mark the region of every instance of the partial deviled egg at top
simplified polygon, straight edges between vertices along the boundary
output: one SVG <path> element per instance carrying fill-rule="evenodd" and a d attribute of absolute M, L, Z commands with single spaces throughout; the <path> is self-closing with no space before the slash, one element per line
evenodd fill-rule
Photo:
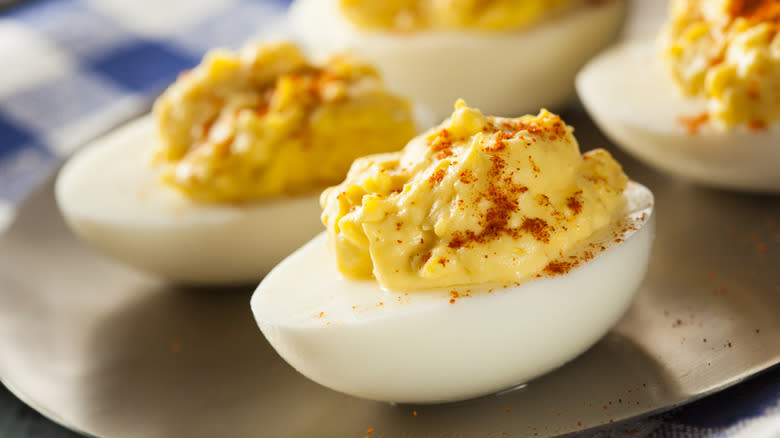
<path fill-rule="evenodd" d="M 585 0 L 503 0 L 487 2 L 474 1 L 392 0 L 294 0 L 290 12 L 293 30 L 298 40 L 315 56 L 348 49 L 368 60 L 378 67 L 391 89 L 414 97 L 431 108 L 438 117 L 447 117 L 454 99 L 463 98 L 489 113 L 510 116 L 534 112 L 543 106 L 562 107 L 574 96 L 574 76 L 587 60 L 610 42 L 619 30 L 625 14 L 626 2 L 622 0 L 591 1 Z"/>
<path fill-rule="evenodd" d="M 577 77 L 577 89 L 583 103 L 602 130 L 618 144 L 640 159 L 659 169 L 692 181 L 719 188 L 764 192 L 780 192 L 780 93 L 780 1 L 770 0 L 745 2 L 733 0 L 673 0 L 670 5 L 670 18 L 656 40 L 637 40 L 624 43 L 593 59 Z"/>
<path fill-rule="evenodd" d="M 234 283 L 256 281 L 288 253 L 320 231 L 318 195 L 322 188 L 342 180 L 353 159 L 364 154 L 398 150 L 416 133 L 410 102 L 385 90 L 376 70 L 347 56 L 335 56 L 322 66 L 310 64 L 293 44 L 280 42 L 248 45 L 238 53 L 222 50 L 210 51 L 199 66 L 183 74 L 155 103 L 154 114 L 136 120 L 89 144 L 68 161 L 59 174 L 56 185 L 57 202 L 65 218 L 75 233 L 103 252 L 127 264 L 177 283 L 198 284 Z"/>
<path fill-rule="evenodd" d="M 600 339 L 625 312 L 646 271 L 654 233 L 653 197 L 649 190 L 628 179 L 617 162 L 603 149 L 581 155 L 572 128 L 548 111 L 515 119 L 486 116 L 460 101 L 450 119 L 413 140 L 400 152 L 366 156 L 355 161 L 345 181 L 324 191 L 321 200 L 326 231 L 284 260 L 261 282 L 250 302 L 261 331 L 280 355 L 305 376 L 329 388 L 362 398 L 395 402 L 422 403 L 450 402 L 484 395 L 524 383 L 575 358 Z"/>

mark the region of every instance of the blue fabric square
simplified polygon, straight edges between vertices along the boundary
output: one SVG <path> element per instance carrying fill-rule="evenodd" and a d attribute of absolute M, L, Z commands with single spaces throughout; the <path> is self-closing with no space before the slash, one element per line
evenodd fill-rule
<path fill-rule="evenodd" d="M 97 60 L 89 68 L 109 79 L 123 88 L 138 93 L 155 93 L 159 92 L 176 79 L 179 73 L 195 66 L 199 61 L 199 57 L 174 50 L 161 44 L 145 41 L 140 41 L 136 43 L 118 48 Z"/>
<path fill-rule="evenodd" d="M 21 127 L 12 121 L 4 117 L 2 113 L 0 113 L 0 160 L 14 152 L 19 150 L 26 144 L 37 141 L 35 135 Z"/>

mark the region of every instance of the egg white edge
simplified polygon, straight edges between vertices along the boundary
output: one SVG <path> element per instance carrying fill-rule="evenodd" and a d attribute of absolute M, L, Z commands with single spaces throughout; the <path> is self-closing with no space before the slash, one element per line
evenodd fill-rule
<path fill-rule="evenodd" d="M 679 120 L 680 117 L 692 117 L 708 112 L 705 99 L 684 97 L 665 68 L 653 38 L 645 38 L 621 43 L 595 57 L 578 74 L 576 82 L 578 93 L 586 109 L 602 131 L 615 143 L 639 159 L 656 168 L 685 179 L 720 188 L 775 193 L 780 192 L 780 172 L 775 171 L 780 162 L 780 123 L 772 124 L 762 131 L 754 131 L 742 126 L 724 132 L 708 125 L 702 126 L 697 134 L 690 134 Z"/>
<path fill-rule="evenodd" d="M 152 147 L 156 137 L 152 115 L 147 115 L 128 123 L 87 145 L 68 160 L 60 171 L 55 184 L 55 197 L 66 222 L 76 234 L 106 254 L 144 271 L 152 272 L 172 281 L 193 284 L 215 284 L 256 281 L 283 257 L 323 229 L 320 220 L 319 193 L 297 197 L 283 197 L 245 205 L 227 204 L 197 204 L 157 181 L 157 173 L 147 165 L 145 152 Z M 115 174 L 105 171 L 92 175 L 91 168 L 118 160 L 121 167 Z M 136 176 L 141 187 L 136 187 Z M 143 193 L 145 188 L 154 193 Z"/>

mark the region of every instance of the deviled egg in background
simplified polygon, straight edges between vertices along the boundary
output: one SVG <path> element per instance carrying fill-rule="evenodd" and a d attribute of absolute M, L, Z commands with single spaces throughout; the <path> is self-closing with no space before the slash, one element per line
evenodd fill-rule
<path fill-rule="evenodd" d="M 385 90 L 375 69 L 347 57 L 335 57 L 322 66 L 311 65 L 294 45 L 281 42 L 264 45 L 248 45 L 238 54 L 218 49 L 209 53 L 198 67 L 184 74 L 156 102 L 153 114 L 133 122 L 83 148 L 63 168 L 55 185 L 58 205 L 71 228 L 89 243 L 118 260 L 176 282 L 206 284 L 256 281 L 287 254 L 320 231 L 318 199 L 321 189 L 342 179 L 354 158 L 364 154 L 398 150 L 416 133 L 410 102 Z"/>
<path fill-rule="evenodd" d="M 413 140 L 400 152 L 368 156 L 355 161 L 345 181 L 322 194 L 323 220 L 328 230 L 288 257 L 268 274 L 252 296 L 252 309 L 263 334 L 284 359 L 304 375 L 325 386 L 357 397 L 394 402 L 431 403 L 454 401 L 491 393 L 528 381 L 575 358 L 600 339 L 625 312 L 646 271 L 654 233 L 653 196 L 647 188 L 629 180 L 608 152 L 598 149 L 581 156 L 571 128 L 549 111 L 514 119 L 488 117 L 460 101 L 450 119 Z"/>
<path fill-rule="evenodd" d="M 454 99 L 463 98 L 489 113 L 508 116 L 534 112 L 541 107 L 560 108 L 574 96 L 574 76 L 587 60 L 610 42 L 618 32 L 625 14 L 625 0 L 588 1 L 584 0 L 504 0 L 492 2 L 452 1 L 294 0 L 290 13 L 294 35 L 314 56 L 321 57 L 333 52 L 349 49 L 378 67 L 390 88 L 422 102 L 441 118 L 447 117 Z"/>
<path fill-rule="evenodd" d="M 673 0 L 669 7 L 669 18 L 657 37 L 629 41 L 609 50 L 590 62 L 577 77 L 577 89 L 583 103 L 600 128 L 615 142 L 643 161 L 657 168 L 693 181 L 717 187 L 764 192 L 780 192 L 780 93 L 780 3 L 772 0 L 746 2 L 733 0 Z"/>

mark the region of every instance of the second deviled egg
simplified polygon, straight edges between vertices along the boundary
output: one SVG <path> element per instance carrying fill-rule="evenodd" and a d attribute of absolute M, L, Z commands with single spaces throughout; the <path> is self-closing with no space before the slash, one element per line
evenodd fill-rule
<path fill-rule="evenodd" d="M 374 0 L 296 0 L 291 7 L 292 27 L 301 43 L 317 56 L 349 48 L 378 67 L 392 89 L 414 97 L 427 105 L 441 118 L 448 116 L 453 100 L 463 98 L 491 114 L 517 115 L 535 111 L 542 106 L 560 107 L 574 96 L 574 75 L 584 63 L 615 36 L 622 22 L 626 6 L 623 0 L 592 1 L 580 0 L 504 0 L 487 2 L 471 1 L 392 0 L 379 2 Z"/>
<path fill-rule="evenodd" d="M 454 401 L 491 393 L 525 382 L 566 363 L 596 343 L 625 312 L 646 271 L 653 237 L 653 198 L 649 190 L 629 180 L 609 153 L 600 149 L 581 155 L 571 127 L 549 112 L 513 119 L 486 116 L 460 102 L 450 119 L 413 140 L 401 151 L 356 159 L 345 182 L 322 193 L 323 220 L 328 230 L 288 257 L 262 281 L 252 298 L 252 309 L 263 333 L 280 355 L 305 376 L 327 387 L 363 398 L 396 402 L 429 403 Z"/>
<path fill-rule="evenodd" d="M 780 192 L 780 94 L 780 2 L 773 0 L 746 1 L 726 0 L 673 0 L 670 4 L 670 18 L 656 40 L 637 40 L 624 43 L 600 55 L 589 63 L 577 77 L 577 88 L 584 105 L 598 124 L 616 143 L 652 166 L 689 180 L 716 187 L 765 192 Z"/>
<path fill-rule="evenodd" d="M 83 148 L 63 167 L 56 184 L 57 201 L 66 220 L 78 235 L 107 254 L 138 268 L 181 283 L 222 283 L 255 281 L 287 254 L 322 229 L 318 218 L 318 191 L 342 179 L 353 159 L 363 154 L 398 150 L 416 133 L 410 102 L 385 90 L 375 69 L 347 57 L 334 57 L 323 66 L 311 65 L 294 45 L 282 43 L 246 46 L 239 54 L 219 49 L 208 53 L 200 66 L 183 74 L 155 103 L 154 114 L 130 123 Z"/>

